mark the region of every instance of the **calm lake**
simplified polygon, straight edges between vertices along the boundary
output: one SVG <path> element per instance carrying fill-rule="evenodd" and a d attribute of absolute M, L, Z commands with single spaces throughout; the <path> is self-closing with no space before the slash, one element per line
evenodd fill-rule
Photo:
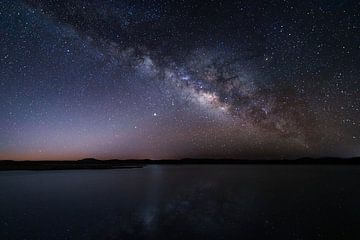
<path fill-rule="evenodd" d="M 0 172 L 0 239 L 42 239 L 47 240 L 70 239 L 223 239 L 360 239 L 360 167 L 348 165 L 336 166 L 324 165 L 320 166 L 300 165 L 293 166 L 277 165 L 152 165 L 142 168 L 133 169 L 99 170 L 29 171 L 8 171 Z"/>

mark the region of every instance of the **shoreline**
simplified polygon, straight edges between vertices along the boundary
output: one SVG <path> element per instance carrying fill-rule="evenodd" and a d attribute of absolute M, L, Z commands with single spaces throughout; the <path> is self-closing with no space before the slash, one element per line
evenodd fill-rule
<path fill-rule="evenodd" d="M 236 165 L 356 165 L 360 164 L 360 157 L 355 158 L 348 158 L 344 159 L 340 158 L 304 158 L 292 160 L 257 160 L 235 159 L 192 159 L 170 160 L 151 160 L 147 159 L 139 160 L 120 160 L 116 159 L 108 160 L 86 159 L 74 161 L 24 161 L 0 160 L 0 171 L 23 170 L 61 170 L 84 169 L 124 169 L 141 168 L 147 165 L 225 165 L 233 164 Z"/>

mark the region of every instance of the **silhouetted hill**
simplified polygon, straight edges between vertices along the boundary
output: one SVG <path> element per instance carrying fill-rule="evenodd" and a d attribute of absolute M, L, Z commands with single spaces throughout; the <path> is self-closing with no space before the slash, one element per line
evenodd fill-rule
<path fill-rule="evenodd" d="M 76 161 L 83 164 L 93 164 L 100 163 L 103 161 L 93 158 L 86 158 L 84 159 Z"/>

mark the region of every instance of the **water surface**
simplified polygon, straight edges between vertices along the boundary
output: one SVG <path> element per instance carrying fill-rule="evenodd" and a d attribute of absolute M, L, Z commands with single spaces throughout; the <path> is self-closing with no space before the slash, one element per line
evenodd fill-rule
<path fill-rule="evenodd" d="M 123 239 L 201 239 L 360 239 L 360 187 L 360 170 L 359 166 L 261 165 L 152 165 L 137 169 L 40 171 L 16 171 L 0 172 L 0 239 Z"/>

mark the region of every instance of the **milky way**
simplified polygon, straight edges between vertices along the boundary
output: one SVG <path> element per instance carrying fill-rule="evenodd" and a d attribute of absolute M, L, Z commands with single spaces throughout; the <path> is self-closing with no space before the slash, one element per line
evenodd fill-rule
<path fill-rule="evenodd" d="M 266 1 L 203 2 L 189 1 L 45 1 L 6 1 L 1 7 L 1 86 L 0 159 L 74 159 L 84 157 L 113 158 L 181 158 L 185 157 L 262 158 L 273 158 L 334 155 L 339 157 L 360 155 L 359 69 L 360 41 L 359 3 L 355 1 L 306 1 Z"/>

